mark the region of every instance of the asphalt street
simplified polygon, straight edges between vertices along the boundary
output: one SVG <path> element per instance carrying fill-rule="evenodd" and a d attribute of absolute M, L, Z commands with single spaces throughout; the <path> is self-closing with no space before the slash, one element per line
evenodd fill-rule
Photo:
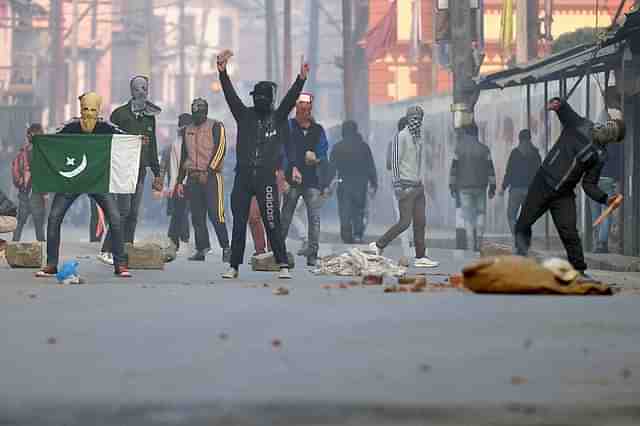
<path fill-rule="evenodd" d="M 61 257 L 79 259 L 84 285 L 60 286 L 53 280 L 35 280 L 32 270 L 16 270 L 0 265 L 0 425 L 51 425 L 322 424 L 412 425 L 423 424 L 561 424 L 628 425 L 640 423 L 640 299 L 634 290 L 610 297 L 559 297 L 479 296 L 452 289 L 440 292 L 385 294 L 380 286 L 323 289 L 349 279 L 314 275 L 299 265 L 290 281 L 277 280 L 273 274 L 252 272 L 245 266 L 238 281 L 223 281 L 219 276 L 224 270 L 218 250 L 203 263 L 190 263 L 182 256 L 162 271 L 135 271 L 133 280 L 114 279 L 111 269 L 94 259 L 99 246 L 65 241 Z M 431 282 L 442 282 L 474 257 L 474 253 L 433 249 L 431 256 L 442 262 L 439 268 L 426 271 Z M 640 288 L 637 274 L 604 274 L 600 277 L 630 289 Z M 346 251 L 346 245 L 323 245 L 323 253 Z M 291 294 L 277 297 L 271 291 L 282 284 Z M 398 258 L 403 251 L 399 244 L 385 254 Z"/>

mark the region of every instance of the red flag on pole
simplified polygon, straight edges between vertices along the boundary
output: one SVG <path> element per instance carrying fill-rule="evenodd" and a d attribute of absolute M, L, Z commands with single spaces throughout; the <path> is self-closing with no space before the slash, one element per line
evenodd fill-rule
<path fill-rule="evenodd" d="M 371 62 L 383 56 L 385 52 L 393 47 L 397 44 L 397 0 L 390 5 L 389 9 L 381 21 L 368 31 L 364 38 L 358 44 L 365 48 L 367 60 Z"/>

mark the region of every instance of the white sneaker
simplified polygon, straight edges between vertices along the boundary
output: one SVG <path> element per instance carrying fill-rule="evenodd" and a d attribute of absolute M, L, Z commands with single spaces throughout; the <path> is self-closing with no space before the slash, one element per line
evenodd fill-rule
<path fill-rule="evenodd" d="M 279 279 L 291 279 L 292 277 L 292 276 L 288 268 L 281 268 L 279 273 L 278 276 Z"/>
<path fill-rule="evenodd" d="M 418 268 L 433 268 L 438 267 L 440 263 L 429 258 L 429 257 L 426 256 L 421 258 L 417 258 L 414 263 L 414 266 Z"/>
<path fill-rule="evenodd" d="M 114 262 L 112 253 L 104 252 L 96 256 L 97 259 L 103 263 L 110 266 L 114 265 Z"/>
<path fill-rule="evenodd" d="M 383 251 L 382 249 L 378 247 L 376 242 L 373 242 L 369 244 L 369 251 L 373 253 L 377 256 L 381 256 Z"/>
<path fill-rule="evenodd" d="M 228 271 L 223 274 L 222 273 L 222 278 L 225 279 L 237 279 L 239 275 L 239 274 L 238 270 L 232 267 L 231 266 Z"/>

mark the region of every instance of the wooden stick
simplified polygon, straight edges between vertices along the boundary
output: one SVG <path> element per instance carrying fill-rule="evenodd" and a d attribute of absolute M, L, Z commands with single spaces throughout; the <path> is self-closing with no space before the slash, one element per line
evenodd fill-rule
<path fill-rule="evenodd" d="M 601 224 L 606 218 L 622 204 L 624 197 L 620 194 L 618 194 L 614 200 L 602 213 L 596 220 L 593 224 L 593 226 L 597 226 Z"/>

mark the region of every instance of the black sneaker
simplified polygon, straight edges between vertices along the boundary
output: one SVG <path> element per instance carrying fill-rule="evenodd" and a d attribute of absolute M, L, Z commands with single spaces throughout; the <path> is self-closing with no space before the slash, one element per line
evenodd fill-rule
<path fill-rule="evenodd" d="M 312 267 L 316 267 L 317 265 L 317 256 L 310 256 L 308 257 L 307 258 L 307 266 Z"/>
<path fill-rule="evenodd" d="M 204 251 L 196 251 L 196 253 L 187 259 L 190 261 L 205 261 L 206 256 Z"/>

